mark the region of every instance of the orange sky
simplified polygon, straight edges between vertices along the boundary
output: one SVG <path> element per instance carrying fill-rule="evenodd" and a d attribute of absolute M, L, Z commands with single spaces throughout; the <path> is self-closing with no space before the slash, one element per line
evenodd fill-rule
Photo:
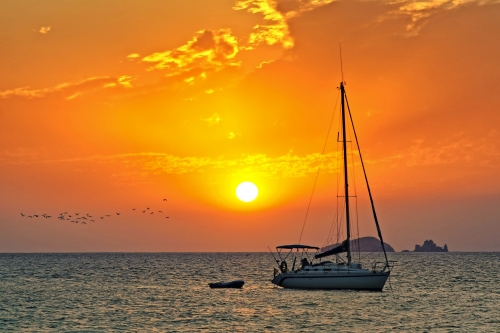
<path fill-rule="evenodd" d="M 211 0 L 142 1 L 50 1 L 38 2 L 2 1 L 0 9 L 0 252 L 64 251 L 266 251 L 268 247 L 298 241 L 341 78 L 338 42 L 342 43 L 344 79 L 385 240 L 399 251 L 429 239 L 458 251 L 499 251 L 500 193 L 500 148 L 499 144 L 500 104 L 500 4 L 496 1 Z M 334 214 L 336 168 L 333 161 L 336 133 L 331 136 L 302 241 L 311 245 L 323 245 Z M 84 226 L 53 218 L 64 211 L 115 216 Z M 259 198 L 250 204 L 239 201 L 234 194 L 237 184 L 250 180 L 259 186 Z M 361 236 L 375 235 L 365 199 L 359 195 Z M 146 207 L 166 212 L 151 216 L 130 209 Z M 51 219 L 27 219 L 18 213 L 53 215 Z M 358 178 L 358 192 L 365 192 Z"/>

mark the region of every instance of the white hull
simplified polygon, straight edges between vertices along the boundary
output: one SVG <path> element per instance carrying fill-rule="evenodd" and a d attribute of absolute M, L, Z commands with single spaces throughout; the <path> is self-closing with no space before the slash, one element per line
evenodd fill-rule
<path fill-rule="evenodd" d="M 342 270 L 337 270 L 325 271 L 321 269 L 316 271 L 312 270 L 303 270 L 291 271 L 277 275 L 271 282 L 284 288 L 299 289 L 339 289 L 362 290 L 382 291 L 383 288 L 389 276 L 390 272 L 378 271 L 371 271 L 362 269 Z"/>

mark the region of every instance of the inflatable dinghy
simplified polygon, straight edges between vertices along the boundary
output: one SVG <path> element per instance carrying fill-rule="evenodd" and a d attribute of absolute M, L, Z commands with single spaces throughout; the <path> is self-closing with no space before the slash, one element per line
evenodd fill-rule
<path fill-rule="evenodd" d="M 226 282 L 208 283 L 209 287 L 213 289 L 214 288 L 242 288 L 243 284 L 244 286 L 244 281 L 242 280 L 235 280 L 237 281 Z"/>

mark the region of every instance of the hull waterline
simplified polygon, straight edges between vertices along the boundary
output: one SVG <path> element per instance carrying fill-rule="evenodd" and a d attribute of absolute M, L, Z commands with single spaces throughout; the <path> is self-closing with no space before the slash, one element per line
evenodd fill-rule
<path fill-rule="evenodd" d="M 382 291 L 385 284 L 389 276 L 390 272 L 364 273 L 336 274 L 318 274 L 314 275 L 310 274 L 302 274 L 299 272 L 288 272 L 276 275 L 272 281 L 275 285 L 285 288 L 294 289 L 312 289 L 335 290 L 345 289 L 354 290 L 361 290 Z"/>

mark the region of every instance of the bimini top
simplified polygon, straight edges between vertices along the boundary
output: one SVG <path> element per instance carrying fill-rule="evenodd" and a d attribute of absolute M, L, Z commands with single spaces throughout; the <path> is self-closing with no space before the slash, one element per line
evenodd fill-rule
<path fill-rule="evenodd" d="M 318 247 L 310 246 L 306 245 L 295 244 L 291 245 L 287 245 L 277 246 L 276 249 L 314 249 L 318 250 L 320 248 Z"/>

